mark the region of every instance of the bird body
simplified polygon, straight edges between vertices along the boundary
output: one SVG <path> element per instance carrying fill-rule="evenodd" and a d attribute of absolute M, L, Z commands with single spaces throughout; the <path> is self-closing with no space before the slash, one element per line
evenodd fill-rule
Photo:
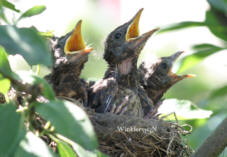
<path fill-rule="evenodd" d="M 79 21 L 73 31 L 60 38 L 55 38 L 53 41 L 53 47 L 52 49 L 54 57 L 54 67 L 53 67 L 51 75 L 47 76 L 47 78 L 53 87 L 54 90 L 57 96 L 62 96 L 71 98 L 82 101 L 85 104 L 87 104 L 88 97 L 87 96 L 87 91 L 88 85 L 84 80 L 79 78 L 81 72 L 84 66 L 88 59 L 88 55 L 92 50 L 91 48 L 87 48 L 84 41 L 83 40 L 81 32 L 81 25 L 82 21 Z"/>
<path fill-rule="evenodd" d="M 155 104 L 159 102 L 159 101 L 167 90 L 175 84 L 181 80 L 185 79 L 183 78 L 189 78 L 194 76 L 192 75 L 184 75 L 180 76 L 176 74 L 171 71 L 174 62 L 183 52 L 184 51 L 179 51 L 170 56 L 166 57 L 163 57 L 159 59 L 154 63 L 147 63 L 143 62 L 139 67 L 140 77 L 140 82 L 143 87 L 147 93 L 149 97 Z"/>
<path fill-rule="evenodd" d="M 108 35 L 105 45 L 104 59 L 106 60 L 109 66 L 105 74 L 104 78 L 96 83 L 90 88 L 89 95 L 89 104 L 98 112 L 111 112 L 117 114 L 132 115 L 140 117 L 144 117 L 144 107 L 151 109 L 152 107 L 152 102 L 148 98 L 144 91 L 145 96 L 143 98 L 140 93 L 140 85 L 138 71 L 136 66 L 138 57 L 145 44 L 148 39 L 157 29 L 150 31 L 139 36 L 138 28 L 139 20 L 142 10 L 142 8 L 130 21 L 118 27 Z M 143 100 L 145 97 L 147 100 Z"/>

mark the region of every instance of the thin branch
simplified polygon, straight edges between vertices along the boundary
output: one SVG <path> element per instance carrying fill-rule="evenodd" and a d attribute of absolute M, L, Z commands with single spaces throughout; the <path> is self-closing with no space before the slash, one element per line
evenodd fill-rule
<path fill-rule="evenodd" d="M 218 157 L 219 154 L 224 150 L 227 145 L 227 118 L 225 118 L 222 122 L 216 129 L 205 141 L 198 149 L 194 154 L 192 157 Z"/>

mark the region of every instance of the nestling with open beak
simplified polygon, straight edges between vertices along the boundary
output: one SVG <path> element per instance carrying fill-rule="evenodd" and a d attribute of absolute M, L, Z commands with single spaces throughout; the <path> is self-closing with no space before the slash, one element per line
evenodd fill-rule
<path fill-rule="evenodd" d="M 56 38 L 52 49 L 54 54 L 54 60 L 55 62 L 51 75 L 47 77 L 47 78 L 52 85 L 55 92 L 57 96 L 62 96 L 71 98 L 82 101 L 86 106 L 87 104 L 87 89 L 88 85 L 87 84 L 84 80 L 79 78 L 81 71 L 82 70 L 85 63 L 88 59 L 88 55 L 92 50 L 92 48 L 86 47 L 86 45 L 83 39 L 81 31 L 81 27 L 82 21 L 80 20 L 77 24 L 73 31 L 60 38 Z"/>
<path fill-rule="evenodd" d="M 111 112 L 117 114 L 132 115 L 141 117 L 145 115 L 143 108 L 152 108 L 152 103 L 144 91 L 140 87 L 139 77 L 136 65 L 138 57 L 146 42 L 154 32 L 159 29 L 155 29 L 139 36 L 139 20 L 143 9 L 140 9 L 134 17 L 128 22 L 118 27 L 108 35 L 105 44 L 104 58 L 109 66 L 107 70 L 103 79 L 95 84 L 90 88 L 89 95 L 89 105 L 94 108 L 98 112 Z"/>
<path fill-rule="evenodd" d="M 142 85 L 146 91 L 149 97 L 154 103 L 155 104 L 159 101 L 167 90 L 172 86 L 181 80 L 188 78 L 194 77 L 194 75 L 178 75 L 172 72 L 172 68 L 173 64 L 176 60 L 183 52 L 184 51 L 179 51 L 168 57 L 163 57 L 157 60 L 158 61 L 152 64 L 143 62 L 140 66 L 139 68 L 140 76 L 140 81 Z"/>

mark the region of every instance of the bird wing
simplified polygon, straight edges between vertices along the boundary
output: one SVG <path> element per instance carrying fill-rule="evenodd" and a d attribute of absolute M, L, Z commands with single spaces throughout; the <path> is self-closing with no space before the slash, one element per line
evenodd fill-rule
<path fill-rule="evenodd" d="M 118 85 L 115 78 L 111 77 L 109 78 L 103 79 L 99 81 L 90 87 L 89 92 L 89 106 L 93 108 L 98 112 L 102 112 L 100 113 L 106 112 L 111 109 L 111 104 L 113 101 L 117 91 L 118 91 Z"/>

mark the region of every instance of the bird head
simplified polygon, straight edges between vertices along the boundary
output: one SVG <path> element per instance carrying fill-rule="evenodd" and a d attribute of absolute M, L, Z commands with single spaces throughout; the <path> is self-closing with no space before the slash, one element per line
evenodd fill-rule
<path fill-rule="evenodd" d="M 173 84 L 185 78 L 191 78 L 195 76 L 195 75 L 190 74 L 182 75 L 177 75 L 176 73 L 172 72 L 173 63 L 177 60 L 176 59 L 185 51 L 179 51 L 168 57 L 164 57 L 160 58 L 158 62 L 154 67 L 154 71 L 158 73 L 159 75 L 163 76 L 167 76 L 166 79 L 168 78 L 168 80 L 165 80 L 163 77 L 163 81 L 166 81 L 170 83 L 171 84 Z"/>
<path fill-rule="evenodd" d="M 94 49 L 91 48 L 86 46 L 85 41 L 83 39 L 81 29 L 82 20 L 80 20 L 76 25 L 72 32 L 70 34 L 68 38 L 66 39 L 64 47 L 64 52 L 70 64 L 71 63 L 82 64 L 86 62 L 88 58 L 88 54 Z"/>
<path fill-rule="evenodd" d="M 144 9 L 140 9 L 132 19 L 126 23 L 118 27 L 113 31 L 111 32 L 107 38 L 105 43 L 105 47 L 104 58 L 110 66 L 114 66 L 122 63 L 126 61 L 128 65 L 123 65 L 123 67 L 132 67 L 128 64 L 131 64 L 131 62 L 134 58 L 138 58 L 138 56 L 140 52 L 144 46 L 146 42 L 153 33 L 159 29 L 154 29 L 148 32 L 141 35 L 139 35 L 139 22 L 141 14 L 143 10 Z M 123 70 L 123 73 L 126 74 L 130 71 L 130 68 L 126 70 Z"/>

